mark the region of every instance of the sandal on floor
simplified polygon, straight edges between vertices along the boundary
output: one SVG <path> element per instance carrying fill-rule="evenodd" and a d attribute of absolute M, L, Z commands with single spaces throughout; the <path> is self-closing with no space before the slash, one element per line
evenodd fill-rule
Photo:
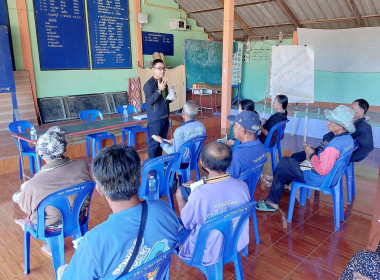
<path fill-rule="evenodd" d="M 256 210 L 266 212 L 272 212 L 277 211 L 277 209 L 267 204 L 266 204 L 264 200 L 260 200 L 256 205 L 256 207 L 255 205 Z"/>

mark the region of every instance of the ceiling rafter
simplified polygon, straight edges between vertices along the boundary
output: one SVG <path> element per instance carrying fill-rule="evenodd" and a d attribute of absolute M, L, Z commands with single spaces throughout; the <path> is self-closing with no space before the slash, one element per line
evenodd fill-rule
<path fill-rule="evenodd" d="M 241 7 L 254 5 L 261 4 L 269 2 L 275 1 L 277 0 L 262 0 L 260 1 L 249 3 L 236 4 L 234 7 L 236 8 Z M 212 11 L 223 10 L 223 7 L 217 7 L 215 8 L 205 9 L 193 11 L 192 12 L 188 12 L 188 15 L 199 13 L 210 12 Z"/>
<path fill-rule="evenodd" d="M 297 27 L 300 28 L 302 27 L 301 23 L 298 20 L 293 13 L 289 8 L 288 5 L 283 1 L 285 0 L 277 0 L 277 2 L 283 10 Z"/>
<path fill-rule="evenodd" d="M 353 21 L 357 19 L 354 17 L 347 17 L 345 18 L 325 19 L 321 20 L 309 21 L 304 21 L 300 22 L 301 25 L 318 24 L 320 24 L 330 22 L 349 21 Z M 257 26 L 253 26 L 249 28 L 251 29 L 257 29 L 270 28 L 286 26 L 290 26 L 294 25 L 293 21 L 288 23 L 276 24 L 271 25 Z M 374 15 L 362 16 L 363 19 L 378 18 L 380 18 L 380 14 L 378 15 Z M 224 30 L 207 30 L 207 32 L 214 33 L 224 32 L 222 31 Z M 234 31 L 239 31 L 244 30 L 241 28 L 235 28 Z"/>
<path fill-rule="evenodd" d="M 250 36 L 254 36 L 254 33 L 252 31 L 243 19 L 239 16 L 235 10 L 234 11 L 234 20 L 237 24 L 243 28 L 246 33 Z M 224 9 L 224 0 L 218 0 L 218 1 L 222 6 Z"/>
<path fill-rule="evenodd" d="M 364 27 L 364 21 L 360 14 L 356 5 L 353 0 L 347 0 L 348 5 L 349 5 L 352 12 L 355 17 L 359 27 Z"/>

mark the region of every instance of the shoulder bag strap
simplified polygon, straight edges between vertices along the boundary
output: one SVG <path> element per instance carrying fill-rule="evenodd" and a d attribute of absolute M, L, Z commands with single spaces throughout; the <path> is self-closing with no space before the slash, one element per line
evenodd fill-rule
<path fill-rule="evenodd" d="M 138 234 L 137 240 L 132 255 L 123 271 L 118 277 L 117 279 L 118 279 L 128 273 L 136 259 L 142 242 L 142 239 L 144 235 L 146 225 L 148 213 L 148 206 L 146 201 L 142 201 L 142 208 L 141 221 Z"/>

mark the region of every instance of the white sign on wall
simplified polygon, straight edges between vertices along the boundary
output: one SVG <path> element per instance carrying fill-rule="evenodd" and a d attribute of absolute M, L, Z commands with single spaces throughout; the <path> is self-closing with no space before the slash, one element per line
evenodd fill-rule
<path fill-rule="evenodd" d="M 273 99 L 276 95 L 283 94 L 289 98 L 289 103 L 314 103 L 314 51 L 311 46 L 289 45 L 284 45 L 282 46 L 272 46 L 270 77 L 270 93 Z"/>

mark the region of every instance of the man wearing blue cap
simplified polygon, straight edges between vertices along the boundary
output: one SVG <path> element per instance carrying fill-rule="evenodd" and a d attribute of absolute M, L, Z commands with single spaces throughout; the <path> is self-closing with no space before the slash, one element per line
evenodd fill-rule
<path fill-rule="evenodd" d="M 259 129 L 260 131 L 260 119 L 258 114 L 254 112 L 250 111 L 242 111 L 239 115 L 235 116 L 228 116 L 229 120 L 235 123 L 233 131 L 236 139 L 240 140 L 241 142 L 233 152 L 232 157 L 232 161 L 230 165 L 227 170 L 231 177 L 237 178 L 245 171 L 254 167 L 254 166 L 266 161 L 266 150 L 263 144 L 256 138 L 256 134 Z"/>

